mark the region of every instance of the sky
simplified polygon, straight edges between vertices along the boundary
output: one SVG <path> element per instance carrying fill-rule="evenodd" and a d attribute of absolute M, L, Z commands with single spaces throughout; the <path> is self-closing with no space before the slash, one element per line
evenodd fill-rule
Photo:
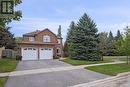
<path fill-rule="evenodd" d="M 130 0 L 22 0 L 23 3 L 16 7 L 15 10 L 21 10 L 22 12 L 22 17 L 21 21 L 14 21 L 8 25 L 12 27 L 11 32 L 14 33 L 15 36 L 22 36 L 23 34 L 37 30 L 42 30 L 46 28 L 48 28 L 57 35 L 58 27 L 60 24 L 62 27 L 62 37 L 64 38 L 64 42 L 65 40 L 67 32 L 67 30 L 69 27 L 71 21 L 79 22 L 78 21 L 78 19 L 85 13 L 87 13 L 95 22 L 97 24 L 98 32 L 108 32 L 111 30 L 115 36 L 116 34 L 118 29 L 122 32 L 123 32 L 123 28 L 128 25 L 129 27 L 130 25 Z"/>

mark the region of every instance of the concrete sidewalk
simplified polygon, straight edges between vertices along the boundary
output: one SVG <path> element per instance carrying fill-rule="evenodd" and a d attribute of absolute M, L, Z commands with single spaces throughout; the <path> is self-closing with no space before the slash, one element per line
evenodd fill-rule
<path fill-rule="evenodd" d="M 0 73 L 0 77 L 11 76 L 16 76 L 27 75 L 34 74 L 47 73 L 51 72 L 64 71 L 69 70 L 80 69 L 91 66 L 105 65 L 110 64 L 114 64 L 125 63 L 120 61 L 118 62 L 105 63 L 95 64 L 87 65 L 73 66 L 66 66 L 62 67 L 50 68 L 45 68 L 47 69 L 43 68 L 39 69 L 25 70 L 19 71 L 15 71 L 8 73 Z"/>

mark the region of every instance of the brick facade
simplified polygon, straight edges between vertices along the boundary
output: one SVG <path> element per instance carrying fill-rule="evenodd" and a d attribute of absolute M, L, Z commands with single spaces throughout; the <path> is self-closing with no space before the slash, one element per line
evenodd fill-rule
<path fill-rule="evenodd" d="M 48 29 L 45 29 L 41 31 L 37 31 L 29 33 L 23 35 L 23 39 L 24 41 L 20 44 L 20 48 L 34 47 L 35 48 L 53 48 L 53 53 L 54 57 L 56 55 L 61 55 L 62 51 L 62 44 L 58 43 L 58 37 L 52 32 Z M 45 36 L 46 35 L 50 36 L 50 42 L 44 42 L 43 40 L 43 36 Z M 29 41 L 29 37 L 34 37 L 35 39 L 35 41 Z M 57 54 L 57 50 L 58 48 L 58 52 Z"/>

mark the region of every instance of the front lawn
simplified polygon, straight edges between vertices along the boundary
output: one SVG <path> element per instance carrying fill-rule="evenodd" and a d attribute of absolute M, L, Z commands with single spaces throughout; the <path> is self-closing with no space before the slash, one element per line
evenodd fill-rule
<path fill-rule="evenodd" d="M 3 58 L 5 59 L 0 59 L 0 73 L 5 72 L 9 72 L 15 70 L 16 66 L 18 62 L 19 61 L 17 61 L 14 59 L 9 59 Z"/>
<path fill-rule="evenodd" d="M 112 62 L 112 58 L 104 58 L 104 60 L 102 61 L 93 61 L 81 60 L 77 60 L 69 58 L 67 58 L 61 61 L 68 63 L 72 65 L 85 65 L 92 64 L 103 63 Z"/>
<path fill-rule="evenodd" d="M 7 77 L 0 77 L 0 87 L 4 87 L 4 85 L 7 79 Z"/>
<path fill-rule="evenodd" d="M 127 57 L 125 56 L 103 56 L 104 60 L 105 58 L 109 58 L 113 60 L 122 61 L 126 61 L 127 59 Z"/>
<path fill-rule="evenodd" d="M 87 69 L 101 73 L 114 76 L 118 74 L 123 72 L 127 72 L 130 71 L 130 63 L 129 65 L 125 64 L 111 64 L 109 65 L 104 65 L 96 66 L 86 67 L 86 69 Z"/>
<path fill-rule="evenodd" d="M 14 60 L 16 59 L 9 58 L 11 59 L 3 58 L 5 59 L 0 59 L 0 73 L 9 72 L 14 71 L 18 62 L 19 61 Z M 4 87 L 4 85 L 6 81 L 8 78 L 9 77 L 0 77 L 0 87 Z"/>

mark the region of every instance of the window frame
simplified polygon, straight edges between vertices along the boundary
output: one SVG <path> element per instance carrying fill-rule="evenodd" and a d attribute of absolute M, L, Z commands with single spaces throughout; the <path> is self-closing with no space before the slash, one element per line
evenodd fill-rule
<path fill-rule="evenodd" d="M 36 41 L 35 40 L 35 37 L 29 37 L 29 41 L 32 42 Z"/>
<path fill-rule="evenodd" d="M 43 38 L 43 42 L 47 43 L 51 42 L 50 36 L 48 35 L 44 35 Z"/>

